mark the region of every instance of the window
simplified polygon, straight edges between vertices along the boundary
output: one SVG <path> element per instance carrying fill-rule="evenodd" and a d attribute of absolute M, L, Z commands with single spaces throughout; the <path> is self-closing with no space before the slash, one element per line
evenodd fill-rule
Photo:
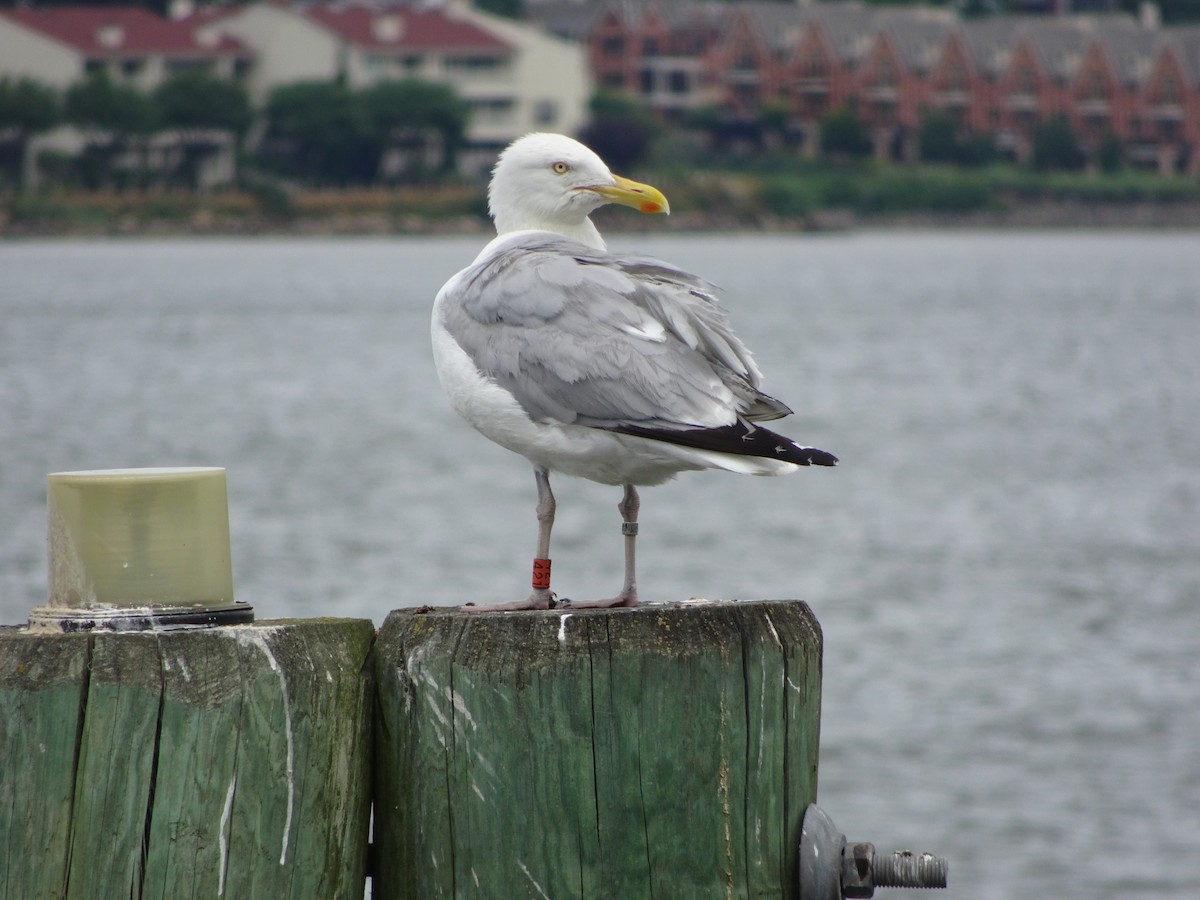
<path fill-rule="evenodd" d="M 537 101 L 534 105 L 534 120 L 537 125 L 547 126 L 556 124 L 558 117 L 558 106 L 557 102 L 553 100 L 544 99 Z"/>
<path fill-rule="evenodd" d="M 365 53 L 363 56 L 363 66 L 369 72 L 376 74 L 386 73 L 391 65 L 391 58 L 387 55 L 379 53 Z"/>
<path fill-rule="evenodd" d="M 810 57 L 805 61 L 803 68 L 804 76 L 809 79 L 818 80 L 824 80 L 828 78 L 828 68 L 826 60 L 823 56 L 818 54 Z"/>
<path fill-rule="evenodd" d="M 624 55 L 625 51 L 625 38 L 619 35 L 615 35 L 606 37 L 601 40 L 601 51 L 603 55 L 613 57 L 620 57 Z"/>
<path fill-rule="evenodd" d="M 507 121 L 511 114 L 515 105 L 513 98 L 478 98 L 470 101 L 474 121 L 478 123 L 494 123 Z"/>
<path fill-rule="evenodd" d="M 885 55 L 880 58 L 876 74 L 876 85 L 880 87 L 894 87 L 896 83 L 896 71 L 894 62 L 890 56 Z"/>
<path fill-rule="evenodd" d="M 145 68 L 146 59 L 142 58 L 129 58 L 121 60 L 120 67 L 122 75 L 128 78 L 132 78 L 140 74 Z"/>
<path fill-rule="evenodd" d="M 1033 70 L 1027 67 L 1023 67 L 1017 72 L 1016 87 L 1016 93 L 1023 95 L 1032 95 L 1036 93 L 1036 78 Z"/>
<path fill-rule="evenodd" d="M 1107 86 L 1107 82 L 1102 72 L 1095 70 L 1091 70 L 1088 74 L 1083 90 L 1082 99 L 1099 101 L 1106 100 L 1108 95 Z"/>
<path fill-rule="evenodd" d="M 674 70 L 667 73 L 668 87 L 669 92 L 673 94 L 685 94 L 689 92 L 690 88 L 690 80 L 686 71 Z"/>
<path fill-rule="evenodd" d="M 947 68 L 946 86 L 948 90 L 959 92 L 967 90 L 967 81 L 966 70 L 961 59 L 954 58 L 949 64 Z"/>
<path fill-rule="evenodd" d="M 463 56 L 446 56 L 444 62 L 445 68 L 449 71 L 482 72 L 496 70 L 502 67 L 504 61 L 500 57 L 487 55 L 465 55 Z"/>
<path fill-rule="evenodd" d="M 1174 75 L 1169 75 L 1164 77 L 1159 87 L 1158 96 L 1158 103 L 1165 105 L 1178 105 L 1180 102 L 1180 86 L 1178 81 Z"/>
<path fill-rule="evenodd" d="M 187 73 L 211 73 L 213 70 L 213 60 L 181 59 L 168 60 L 166 67 L 167 74 L 173 75 Z"/>

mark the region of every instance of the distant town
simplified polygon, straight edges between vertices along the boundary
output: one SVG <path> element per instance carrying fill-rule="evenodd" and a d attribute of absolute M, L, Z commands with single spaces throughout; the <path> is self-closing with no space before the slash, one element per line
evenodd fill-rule
<path fill-rule="evenodd" d="M 0 9 L 0 194 L 14 195 L 61 185 L 82 191 L 157 187 L 208 192 L 248 181 L 288 188 L 427 185 L 479 177 L 506 143 L 528 131 L 549 130 L 583 136 L 617 168 L 639 166 L 653 143 L 682 136 L 712 158 L 769 156 L 802 164 L 857 159 L 901 166 L 924 163 L 969 167 L 996 163 L 1087 172 L 1137 171 L 1200 179 L 1200 24 L 1165 24 L 1158 6 L 1143 2 L 1136 12 L 1003 11 L 993 2 L 962 2 L 959 7 L 870 5 L 859 0 L 812 2 L 625 0 L 610 3 L 533 0 L 472 4 L 462 0 L 312 0 L 203 5 L 173 0 L 163 8 L 25 3 Z"/>

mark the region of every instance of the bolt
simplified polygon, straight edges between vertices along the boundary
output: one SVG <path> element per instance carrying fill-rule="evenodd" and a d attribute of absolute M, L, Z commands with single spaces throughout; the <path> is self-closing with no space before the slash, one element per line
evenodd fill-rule
<path fill-rule="evenodd" d="M 895 851 L 889 856 L 876 856 L 872 866 L 872 877 L 876 887 L 924 888 L 945 888 L 947 884 L 948 863 L 944 858 L 936 857 L 929 853 L 915 854 L 910 851 Z"/>
<path fill-rule="evenodd" d="M 889 855 L 876 855 L 874 845 L 866 842 L 848 844 L 844 835 L 837 831 L 828 815 L 817 806 L 809 805 L 802 823 L 799 866 L 800 900 L 842 900 L 846 898 L 872 898 L 876 887 L 925 888 L 946 888 L 948 861 L 928 853 L 916 854 L 909 851 L 897 851 Z"/>

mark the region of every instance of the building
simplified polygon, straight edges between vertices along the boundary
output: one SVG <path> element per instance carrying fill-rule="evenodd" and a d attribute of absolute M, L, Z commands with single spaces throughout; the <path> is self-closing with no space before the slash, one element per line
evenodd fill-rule
<path fill-rule="evenodd" d="M 173 74 L 198 71 L 238 81 L 246 79 L 253 61 L 253 54 L 244 44 L 206 23 L 166 19 L 144 9 L 132 7 L 64 7 L 0 9 L 0 76 L 27 77 L 62 90 L 94 73 L 107 72 L 113 79 L 148 91 Z"/>
<path fill-rule="evenodd" d="M 291 3 L 281 0 L 230 7 L 194 8 L 189 0 L 176 0 L 166 18 L 140 8 L 74 7 L 0 9 L 0 77 L 29 78 L 63 91 L 95 72 L 105 71 L 115 82 L 149 91 L 174 74 L 199 71 L 243 83 L 258 106 L 279 86 L 303 80 L 338 80 L 356 89 L 385 79 L 417 78 L 450 86 L 472 110 L 460 163 L 489 167 L 501 147 L 534 129 L 576 132 L 585 124 L 591 84 L 583 48 L 532 24 L 514 22 L 474 10 L 466 0 L 447 0 L 441 3 L 394 0 Z M 26 175 L 33 175 L 32 157 L 49 147 L 71 154 L 80 151 L 89 139 L 71 129 L 39 137 L 28 153 Z M 232 144 L 225 140 L 227 154 L 206 181 L 232 178 Z M 155 136 L 156 143 L 171 143 L 171 136 Z"/>
<path fill-rule="evenodd" d="M 463 1 L 442 4 L 393 2 L 289 3 L 261 2 L 234 9 L 213 24 L 253 50 L 256 62 L 247 82 L 253 98 L 261 104 L 277 86 L 304 80 L 338 80 L 356 89 L 385 79 L 417 78 L 450 86 L 472 108 L 467 134 L 466 158 L 493 159 L 497 151 L 513 139 L 532 130 L 578 131 L 585 119 L 590 83 L 581 48 L 534 26 L 512 22 L 476 11 Z"/>
<path fill-rule="evenodd" d="M 992 134 L 1001 150 L 1020 162 L 1029 161 L 1037 126 L 1055 116 L 1065 116 L 1088 158 L 1094 162 L 1103 146 L 1117 141 L 1135 163 L 1164 172 L 1185 171 L 1200 175 L 1200 27 L 1161 27 L 1149 4 L 1140 19 L 1118 14 L 1040 16 L 1018 15 L 963 20 L 944 8 L 869 6 L 857 0 L 781 3 L 750 0 L 734 3 L 676 0 L 622 0 L 601 4 L 530 0 L 528 10 L 548 28 L 586 43 L 591 71 L 598 86 L 627 93 L 666 118 L 680 118 L 699 108 L 713 108 L 732 121 L 755 119 L 766 105 L 786 110 L 803 153 L 816 152 L 821 118 L 833 108 L 852 107 L 869 129 L 877 157 L 912 161 L 917 155 L 916 135 L 923 119 L 937 110 L 953 118 L 964 136 Z"/>
<path fill-rule="evenodd" d="M 166 19 L 141 8 L 77 7 L 21 8 L 0 10 L 0 77 L 28 78 L 62 91 L 94 74 L 105 73 L 115 82 L 150 91 L 172 75 L 199 72 L 236 81 L 245 81 L 253 65 L 253 52 L 234 37 L 204 23 Z M 203 185 L 227 182 L 234 176 L 235 149 L 233 135 L 221 132 L 200 133 L 160 133 L 146 139 L 140 147 L 126 151 L 130 169 L 139 166 L 162 169 L 176 165 L 186 153 L 199 156 L 197 180 Z M 74 156 L 90 145 L 103 145 L 109 136 L 63 127 L 36 137 L 24 148 L 23 168 L 27 185 L 37 182 L 36 158 L 47 149 Z"/>

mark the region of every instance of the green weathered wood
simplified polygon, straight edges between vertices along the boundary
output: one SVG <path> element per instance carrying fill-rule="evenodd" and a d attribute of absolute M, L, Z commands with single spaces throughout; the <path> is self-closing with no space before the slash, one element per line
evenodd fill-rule
<path fill-rule="evenodd" d="M 81 704 L 85 695 L 90 639 L 82 635 L 47 637 L 28 635 L 15 628 L 0 628 L 0 897 L 4 900 L 56 900 L 63 895 L 66 882 L 75 769 L 81 728 Z"/>
<path fill-rule="evenodd" d="M 158 645 L 152 635 L 99 635 L 94 637 L 78 766 L 75 781 L 71 860 L 66 895 L 69 900 L 99 897 L 137 897 L 140 890 L 144 831 L 153 774 L 161 685 Z"/>
<path fill-rule="evenodd" d="M 0 812 L 0 859 L 7 861 L 0 896 L 175 898 L 212 897 L 361 898 L 364 886 L 370 802 L 371 673 L 367 661 L 375 629 L 366 620 L 309 620 L 160 633 L 36 636 L 15 631 L 0 632 L 0 703 L 4 757 L 0 794 L 7 805 Z M 46 660 L 64 656 L 68 647 L 83 649 L 58 681 L 72 689 L 69 703 L 52 695 L 57 682 L 45 676 Z M 51 725 L 60 729 L 54 743 L 65 762 L 49 768 L 34 750 Z M 24 786 L 32 774 L 48 797 L 65 796 L 66 812 L 49 818 L 42 810 L 46 802 Z M 32 834 L 45 846 L 31 845 Z"/>
<path fill-rule="evenodd" d="M 274 785 L 274 789 L 233 805 L 230 836 L 231 853 L 225 892 L 228 897 L 315 898 L 360 898 L 364 889 L 370 804 L 371 719 L 374 705 L 373 679 L 368 660 L 375 630 L 370 621 L 359 621 L 349 630 L 341 620 L 311 620 L 263 631 L 239 647 L 246 690 L 238 744 L 238 790 L 246 776 L 252 784 Z"/>
<path fill-rule="evenodd" d="M 183 634 L 163 634 L 160 639 L 161 706 L 152 803 L 142 821 L 147 834 L 142 898 L 219 897 L 232 860 L 225 804 L 229 787 L 239 773 L 240 726 L 244 701 L 244 673 L 239 668 L 239 651 L 243 630 L 230 628 Z M 277 789 L 276 783 L 247 780 L 242 781 L 242 796 L 271 797 Z M 248 626 L 247 633 L 261 633 L 261 626 Z"/>
<path fill-rule="evenodd" d="M 794 897 L 800 823 L 805 807 L 815 800 L 821 653 L 820 629 L 805 604 L 794 602 L 676 604 L 629 609 L 476 614 L 447 610 L 393 612 L 381 628 L 375 652 L 379 710 L 376 731 L 377 877 L 374 896 L 379 899 L 491 896 L 510 898 L 690 897 L 703 898 Z"/>

